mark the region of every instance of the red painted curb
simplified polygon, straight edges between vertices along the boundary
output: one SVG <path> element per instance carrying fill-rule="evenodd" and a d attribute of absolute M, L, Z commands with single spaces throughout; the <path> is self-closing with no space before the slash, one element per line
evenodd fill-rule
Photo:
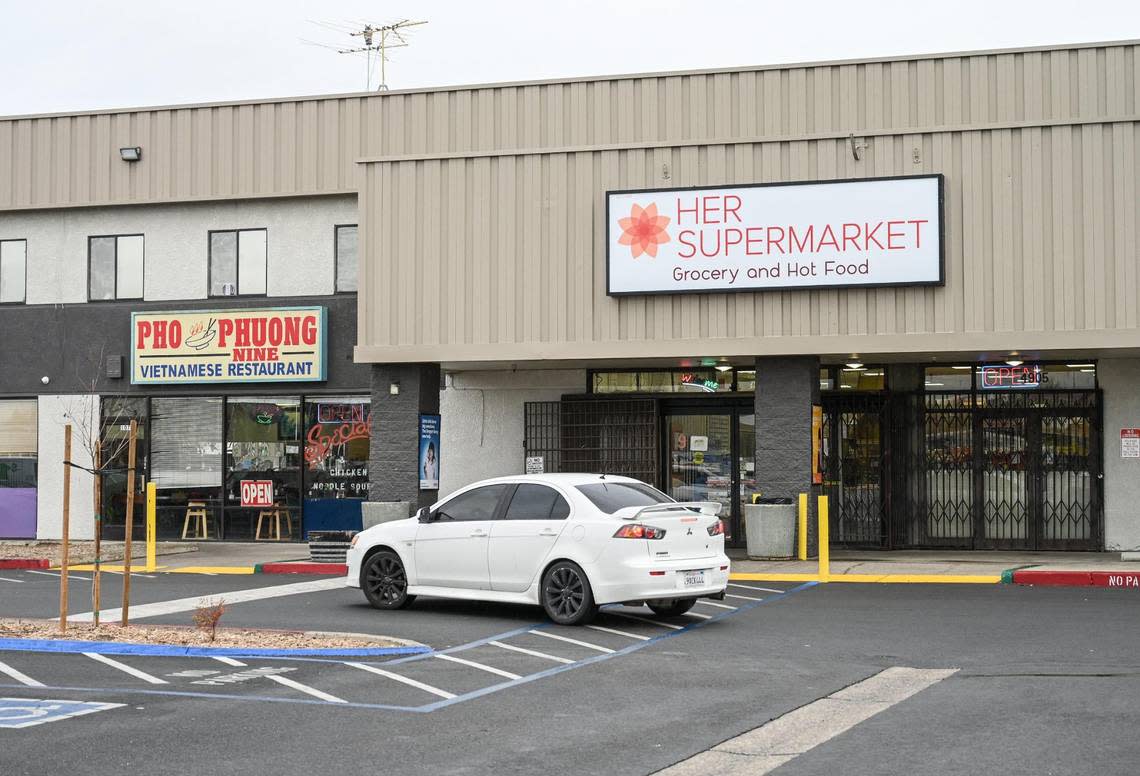
<path fill-rule="evenodd" d="M 1065 571 L 1019 570 L 1013 572 L 1012 578 L 1013 584 L 1045 586 L 1125 588 L 1140 591 L 1140 569 L 1132 571 Z"/>
<path fill-rule="evenodd" d="M 46 559 L 0 559 L 0 569 L 45 569 L 50 568 L 50 561 Z"/>
<path fill-rule="evenodd" d="M 257 566 L 257 572 L 268 574 L 307 574 L 336 575 L 343 576 L 347 574 L 348 566 L 345 564 L 300 562 L 283 562 L 279 563 L 264 563 Z"/>

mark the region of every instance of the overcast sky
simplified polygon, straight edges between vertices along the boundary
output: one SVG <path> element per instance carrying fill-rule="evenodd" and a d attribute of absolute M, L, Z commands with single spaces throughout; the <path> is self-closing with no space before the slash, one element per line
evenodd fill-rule
<path fill-rule="evenodd" d="M 348 46 L 352 39 L 313 21 L 340 27 L 366 21 L 383 24 L 405 18 L 429 20 L 409 33 L 410 47 L 391 51 L 387 82 L 392 89 L 597 74 L 734 66 L 1136 38 L 1140 36 L 1140 3 L 1136 0 L 945 0 L 941 2 L 873 0 L 691 0 L 563 0 L 423 0 L 363 1 L 237 0 L 57 1 L 0 0 L 0 115 L 360 91 L 365 88 L 365 61 L 301 41 Z"/>

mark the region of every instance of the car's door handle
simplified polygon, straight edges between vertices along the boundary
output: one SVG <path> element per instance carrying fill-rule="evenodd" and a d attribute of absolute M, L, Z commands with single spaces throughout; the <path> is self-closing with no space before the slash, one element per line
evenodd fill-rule
<path fill-rule="evenodd" d="M 487 532 L 481 529 L 477 529 L 470 534 L 471 537 L 482 537 L 487 536 Z"/>
<path fill-rule="evenodd" d="M 541 536 L 556 536 L 558 532 L 552 529 L 544 529 L 538 533 Z"/>

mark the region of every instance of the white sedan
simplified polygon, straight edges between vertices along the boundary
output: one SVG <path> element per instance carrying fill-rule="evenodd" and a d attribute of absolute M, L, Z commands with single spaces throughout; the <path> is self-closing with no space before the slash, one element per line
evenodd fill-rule
<path fill-rule="evenodd" d="M 715 502 L 679 503 L 649 485 L 627 477 L 591 474 L 546 474 L 497 478 L 471 484 L 410 518 L 378 524 L 354 536 L 348 556 L 347 586 L 360 587 L 371 604 L 378 609 L 400 609 L 410 604 L 417 595 L 541 605 L 555 623 L 573 625 L 587 623 L 604 603 L 646 604 L 659 615 L 674 616 L 688 611 L 699 597 L 723 598 L 731 565 L 724 551 L 723 522 L 716 517 L 722 505 Z"/>

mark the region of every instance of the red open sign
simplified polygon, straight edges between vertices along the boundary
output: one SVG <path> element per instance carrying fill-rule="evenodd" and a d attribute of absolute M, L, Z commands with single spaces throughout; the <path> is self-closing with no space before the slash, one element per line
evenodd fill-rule
<path fill-rule="evenodd" d="M 273 503 L 273 480 L 242 480 L 240 486 L 241 506 L 254 508 L 261 507 L 271 507 Z"/>

